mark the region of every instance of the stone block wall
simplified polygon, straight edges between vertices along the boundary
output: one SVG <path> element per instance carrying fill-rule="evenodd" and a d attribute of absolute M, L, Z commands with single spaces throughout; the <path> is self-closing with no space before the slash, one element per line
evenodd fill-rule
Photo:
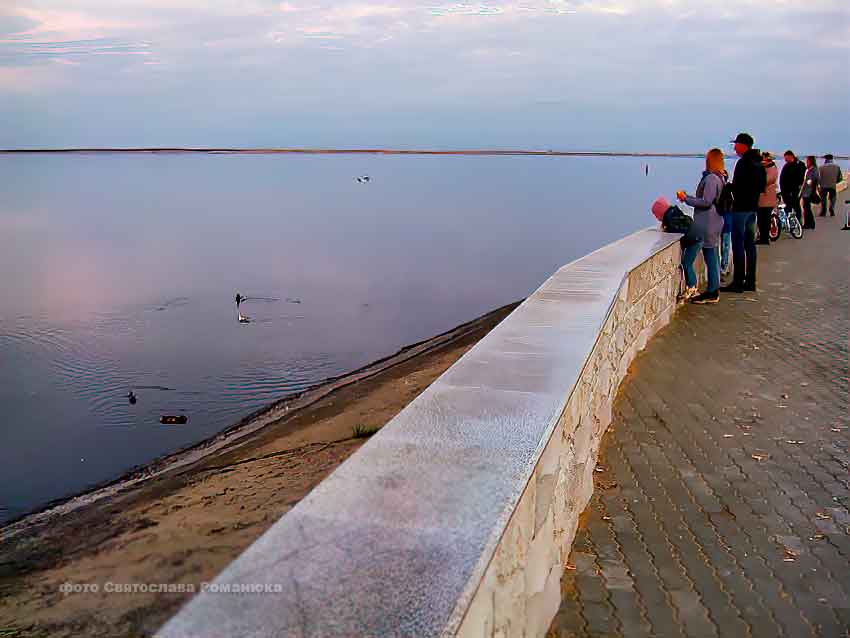
<path fill-rule="evenodd" d="M 613 400 L 632 360 L 654 334 L 672 319 L 680 284 L 680 247 L 673 243 L 628 273 L 617 294 L 590 356 L 545 448 L 456 634 L 461 638 L 536 637 L 544 635 L 560 604 L 560 583 L 577 527 L 579 516 L 589 502 L 593 489 L 593 475 L 601 439 L 611 420 Z"/>

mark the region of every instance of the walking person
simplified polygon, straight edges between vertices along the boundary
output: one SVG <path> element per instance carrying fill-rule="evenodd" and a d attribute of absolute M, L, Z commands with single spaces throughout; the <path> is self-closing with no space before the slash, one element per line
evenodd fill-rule
<path fill-rule="evenodd" d="M 780 174 L 779 182 L 782 199 L 785 204 L 789 214 L 795 213 L 802 226 L 803 222 L 803 217 L 800 204 L 801 190 L 805 180 L 806 167 L 789 148 L 784 154 L 785 163 Z"/>
<path fill-rule="evenodd" d="M 766 245 L 770 245 L 770 238 L 771 216 L 777 204 L 777 191 L 778 169 L 770 152 L 762 152 L 762 164 L 765 168 L 766 174 L 766 185 L 765 189 L 759 198 L 757 211 L 759 232 L 759 244 Z"/>
<path fill-rule="evenodd" d="M 806 160 L 806 171 L 801 195 L 802 197 L 804 213 L 804 218 L 803 229 L 815 229 L 815 218 L 811 206 L 820 202 L 820 197 L 818 193 L 819 181 L 820 181 L 816 158 L 813 156 L 808 156 Z"/>
<path fill-rule="evenodd" d="M 732 210 L 733 223 L 732 234 L 733 266 L 734 270 L 732 283 L 720 291 L 737 293 L 756 290 L 757 254 L 755 239 L 756 212 L 758 208 L 759 198 L 767 185 L 766 173 L 760 153 L 753 149 L 754 138 L 746 133 L 741 133 L 733 140 L 735 152 L 739 157 L 733 172 L 732 187 L 734 198 Z"/>
<path fill-rule="evenodd" d="M 827 208 L 827 199 L 829 199 L 829 208 L 830 216 L 835 216 L 835 203 L 837 195 L 836 189 L 838 184 L 844 180 L 839 166 L 833 163 L 833 155 L 828 153 L 825 157 L 825 162 L 819 171 L 820 186 L 822 199 L 820 216 L 824 218 Z"/>
<path fill-rule="evenodd" d="M 718 259 L 718 246 L 725 221 L 718 212 L 716 206 L 725 185 L 725 177 L 724 154 L 720 149 L 712 148 L 706 154 L 705 170 L 693 196 L 687 195 L 686 191 L 679 191 L 677 195 L 679 200 L 694 208 L 694 224 L 703 240 L 685 248 L 682 257 L 682 261 L 688 288 L 696 287 L 696 275 L 693 268 L 695 258 L 701 249 L 707 272 L 707 287 L 704 293 L 692 297 L 691 302 L 697 304 L 717 303 L 719 301 L 720 271 Z"/>

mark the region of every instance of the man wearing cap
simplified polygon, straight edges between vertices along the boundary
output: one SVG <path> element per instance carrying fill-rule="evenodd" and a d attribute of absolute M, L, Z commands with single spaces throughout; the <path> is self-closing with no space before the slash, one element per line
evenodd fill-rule
<path fill-rule="evenodd" d="M 760 153 L 752 148 L 754 143 L 753 137 L 746 133 L 741 133 L 733 140 L 735 152 L 740 157 L 735 166 L 732 182 L 734 200 L 732 208 L 732 238 L 734 273 L 732 283 L 720 290 L 726 292 L 738 293 L 756 290 L 757 252 L 755 241 L 755 226 L 759 200 L 767 185 L 766 173 Z"/>
<path fill-rule="evenodd" d="M 786 210 L 796 215 L 802 226 L 803 221 L 803 216 L 800 204 L 800 199 L 801 191 L 805 178 L 806 168 L 804 163 L 799 160 L 793 151 L 789 149 L 785 151 L 784 156 L 785 164 L 782 169 L 779 180 L 782 199 L 786 206 Z"/>
<path fill-rule="evenodd" d="M 829 207 L 830 216 L 835 216 L 835 201 L 837 196 L 836 192 L 837 184 L 844 180 L 839 166 L 833 163 L 833 155 L 828 153 L 825 157 L 825 162 L 819 171 L 821 189 L 822 205 L 820 216 L 825 216 L 827 207 L 827 197 L 830 201 Z"/>

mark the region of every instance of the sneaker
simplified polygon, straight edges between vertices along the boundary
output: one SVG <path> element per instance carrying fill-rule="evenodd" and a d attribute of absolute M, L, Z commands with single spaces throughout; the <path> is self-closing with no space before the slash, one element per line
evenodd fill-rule
<path fill-rule="evenodd" d="M 719 294 L 717 290 L 713 292 L 706 292 L 699 295 L 691 299 L 691 303 L 698 304 L 713 304 L 719 302 Z"/>
<path fill-rule="evenodd" d="M 741 284 L 733 282 L 733 283 L 727 286 L 720 288 L 720 292 L 735 293 L 740 293 L 744 292 L 744 288 Z"/>
<path fill-rule="evenodd" d="M 693 286 L 685 289 L 685 291 L 680 295 L 679 299 L 682 301 L 687 301 L 692 298 L 698 295 L 698 290 L 697 286 Z"/>

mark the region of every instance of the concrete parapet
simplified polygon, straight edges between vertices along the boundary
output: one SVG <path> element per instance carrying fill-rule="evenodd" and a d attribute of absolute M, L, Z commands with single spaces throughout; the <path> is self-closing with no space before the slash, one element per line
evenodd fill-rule
<path fill-rule="evenodd" d="M 680 236 L 644 229 L 561 268 L 511 314 L 219 575 L 209 590 L 198 595 L 157 633 L 164 638 L 235 636 L 462 636 L 466 638 L 543 636 L 559 606 L 561 578 L 579 518 L 593 491 L 593 474 L 601 438 L 611 419 L 612 402 L 635 354 L 673 317 L 680 283 Z"/>

